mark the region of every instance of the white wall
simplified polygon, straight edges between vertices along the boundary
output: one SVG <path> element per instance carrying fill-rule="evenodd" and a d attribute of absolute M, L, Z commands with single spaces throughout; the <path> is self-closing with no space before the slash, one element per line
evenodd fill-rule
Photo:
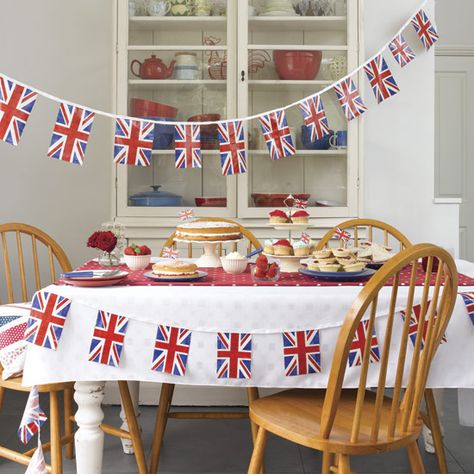
<path fill-rule="evenodd" d="M 439 45 L 465 45 L 474 44 L 474 30 L 472 24 L 472 20 L 474 17 L 474 1 L 470 0 L 436 0 L 436 19 L 440 35 Z"/>

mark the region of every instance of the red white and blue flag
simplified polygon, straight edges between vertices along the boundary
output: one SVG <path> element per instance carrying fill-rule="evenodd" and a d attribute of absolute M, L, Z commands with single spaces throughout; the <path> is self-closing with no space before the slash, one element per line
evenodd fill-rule
<path fill-rule="evenodd" d="M 47 470 L 41 443 L 39 441 L 38 447 L 35 451 L 29 463 L 25 474 L 48 474 L 48 470 Z"/>
<path fill-rule="evenodd" d="M 53 131 L 51 143 L 48 152 L 48 157 L 76 164 L 82 165 L 87 144 L 91 130 L 95 114 L 89 110 L 66 103 L 61 102 L 56 122 Z"/>
<path fill-rule="evenodd" d="M 245 333 L 219 333 L 217 335 L 217 376 L 219 379 L 226 378 L 251 379 L 251 360 L 252 338 L 251 334 Z"/>
<path fill-rule="evenodd" d="M 25 331 L 25 340 L 39 346 L 56 350 L 58 345 L 71 304 L 71 300 L 62 296 L 40 290 L 34 296 L 27 327 Z"/>
<path fill-rule="evenodd" d="M 179 257 L 179 250 L 176 249 L 172 247 L 164 247 L 161 253 L 162 257 L 165 258 L 170 258 L 175 259 Z"/>
<path fill-rule="evenodd" d="M 172 327 L 163 325 L 159 325 L 157 331 L 153 356 L 152 366 L 152 370 L 159 372 L 181 376 L 185 375 L 187 363 L 191 340 L 191 331 L 187 329 Z"/>
<path fill-rule="evenodd" d="M 402 34 L 397 35 L 388 46 L 394 58 L 401 67 L 405 66 L 415 59 L 416 55 L 410 47 L 404 38 Z"/>
<path fill-rule="evenodd" d="M 200 126 L 191 124 L 177 124 L 175 127 L 175 167 L 179 169 L 192 168 L 202 168 L 202 162 L 200 144 Z"/>
<path fill-rule="evenodd" d="M 246 148 L 243 123 L 242 121 L 237 120 L 235 121 L 218 123 L 218 132 L 222 173 L 225 176 L 244 173 L 247 172 L 247 165 Z"/>
<path fill-rule="evenodd" d="M 351 78 L 347 78 L 334 86 L 337 97 L 347 120 L 351 120 L 356 118 L 367 111 L 367 108 L 363 102 L 358 90 L 355 84 Z"/>
<path fill-rule="evenodd" d="M 352 342 L 349 354 L 349 367 L 360 366 L 362 363 L 366 342 L 368 335 L 368 331 L 369 321 L 361 321 L 359 324 Z M 371 337 L 369 362 L 374 363 L 380 361 L 380 356 L 377 338 L 374 325 Z"/>
<path fill-rule="evenodd" d="M 41 427 L 47 419 L 46 415 L 42 410 L 39 403 L 39 394 L 36 386 L 32 386 L 18 430 L 18 437 L 23 444 L 27 444 L 34 435 L 38 433 Z"/>
<path fill-rule="evenodd" d="M 318 330 L 305 330 L 307 331 L 285 332 L 282 334 L 283 338 L 283 347 L 285 374 L 287 376 L 291 376 L 304 375 L 321 372 L 320 336 Z"/>
<path fill-rule="evenodd" d="M 13 145 L 18 145 L 20 139 L 27 121 L 36 102 L 37 94 L 31 90 L 12 81 L 0 75 L 0 140 L 4 141 Z"/>
<path fill-rule="evenodd" d="M 310 139 L 312 143 L 330 134 L 329 126 L 326 114 L 324 109 L 322 100 L 320 96 L 316 95 L 299 103 L 299 106 L 303 114 L 304 122 L 310 133 Z"/>
<path fill-rule="evenodd" d="M 306 209 L 308 205 L 308 201 L 306 200 L 294 198 L 293 201 L 293 207 L 301 209 Z"/>
<path fill-rule="evenodd" d="M 412 18 L 411 22 L 415 29 L 423 45 L 427 51 L 439 40 L 439 36 L 435 27 L 423 9 L 422 9 Z"/>
<path fill-rule="evenodd" d="M 378 103 L 382 102 L 398 93 L 400 90 L 391 71 L 382 55 L 379 55 L 363 67 L 365 71 L 373 91 Z"/>
<path fill-rule="evenodd" d="M 182 221 L 192 220 L 194 217 L 194 213 L 193 209 L 187 209 L 179 212 L 179 216 Z"/>
<path fill-rule="evenodd" d="M 474 324 L 474 292 L 471 292 L 467 293 L 461 293 L 465 306 L 472 323 Z"/>
<path fill-rule="evenodd" d="M 347 231 L 338 227 L 336 227 L 336 229 L 333 235 L 337 237 L 340 240 L 347 242 L 352 238 L 351 234 Z"/>
<path fill-rule="evenodd" d="M 154 133 L 154 123 L 147 121 L 142 121 L 125 118 L 117 118 L 115 123 L 114 154 L 114 162 L 118 164 L 140 166 L 149 166 L 150 164 L 153 141 Z"/>
<path fill-rule="evenodd" d="M 115 367 L 119 366 L 121 354 L 123 349 L 124 340 L 128 324 L 128 318 L 118 315 L 99 310 L 89 351 L 89 361 L 111 366 Z"/>
<path fill-rule="evenodd" d="M 270 153 L 272 160 L 277 160 L 289 156 L 294 155 L 296 152 L 295 148 L 287 122 L 286 116 L 284 110 L 278 111 L 263 115 L 259 119 L 266 144 Z"/>
<path fill-rule="evenodd" d="M 311 239 L 312 240 L 310 235 L 304 232 L 301 234 L 301 238 L 300 238 L 302 242 L 308 245 L 311 243 Z"/>

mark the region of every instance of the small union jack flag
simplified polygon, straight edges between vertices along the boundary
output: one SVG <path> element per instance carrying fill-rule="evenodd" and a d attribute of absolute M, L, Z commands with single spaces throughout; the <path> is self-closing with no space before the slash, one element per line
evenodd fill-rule
<path fill-rule="evenodd" d="M 217 376 L 219 379 L 224 378 L 251 379 L 251 358 L 252 338 L 251 334 L 241 333 L 217 333 Z"/>
<path fill-rule="evenodd" d="M 348 78 L 333 86 L 340 104 L 348 121 L 356 118 L 367 111 L 367 108 L 363 102 L 358 90 L 351 78 Z"/>
<path fill-rule="evenodd" d="M 0 140 L 7 142 L 13 145 L 18 145 L 19 141 L 29 117 L 36 102 L 37 94 L 31 90 L 20 85 L 0 75 Z"/>
<path fill-rule="evenodd" d="M 356 331 L 354 339 L 352 342 L 349 354 L 349 367 L 360 366 L 362 363 L 366 341 L 368 336 L 368 331 L 369 321 L 361 321 Z M 371 337 L 371 343 L 369 361 L 371 363 L 379 362 L 380 358 L 378 343 L 374 325 Z"/>
<path fill-rule="evenodd" d="M 194 218 L 194 213 L 193 209 L 187 209 L 179 212 L 179 216 L 182 221 L 185 221 L 190 220 Z"/>
<path fill-rule="evenodd" d="M 471 292 L 467 293 L 461 293 L 465 306 L 472 323 L 474 324 L 474 292 Z"/>
<path fill-rule="evenodd" d="M 296 151 L 287 122 L 286 116 L 283 110 L 262 115 L 259 119 L 266 144 L 270 153 L 272 160 L 277 160 L 289 156 L 294 155 Z"/>
<path fill-rule="evenodd" d="M 123 348 L 124 340 L 128 324 L 128 318 L 111 313 L 99 310 L 89 351 L 89 361 L 111 366 L 118 367 L 120 362 L 121 353 Z"/>
<path fill-rule="evenodd" d="M 283 338 L 283 346 L 285 373 L 286 376 L 292 376 L 303 375 L 321 372 L 321 361 L 319 330 L 306 330 L 308 331 L 285 332 L 282 334 Z"/>
<path fill-rule="evenodd" d="M 304 243 L 309 245 L 311 243 L 311 239 L 312 240 L 310 235 L 304 232 L 301 235 L 301 241 L 305 242 Z"/>
<path fill-rule="evenodd" d="M 324 109 L 322 100 L 320 96 L 316 95 L 299 103 L 299 106 L 303 114 L 305 126 L 310 129 L 310 139 L 312 143 L 330 134 L 329 126 L 326 114 Z"/>
<path fill-rule="evenodd" d="M 175 167 L 179 169 L 190 168 L 202 168 L 202 162 L 200 146 L 200 126 L 191 124 L 177 124 L 175 127 Z"/>
<path fill-rule="evenodd" d="M 420 39 L 426 50 L 428 50 L 439 40 L 439 36 L 435 27 L 423 9 L 422 9 L 412 18 L 411 22 L 415 29 Z"/>
<path fill-rule="evenodd" d="M 247 161 L 243 122 L 241 121 L 231 121 L 233 122 L 221 123 L 218 124 L 218 129 L 222 174 L 226 176 L 243 173 L 247 172 Z"/>
<path fill-rule="evenodd" d="M 163 258 L 170 258 L 175 259 L 179 257 L 179 250 L 176 249 L 172 247 L 164 247 L 161 254 Z"/>
<path fill-rule="evenodd" d="M 25 340 L 39 346 L 56 350 L 71 304 L 71 300 L 62 296 L 43 291 L 38 291 L 34 296 L 27 327 L 25 331 Z"/>
<path fill-rule="evenodd" d="M 51 143 L 48 152 L 48 157 L 76 164 L 82 165 L 87 144 L 91 130 L 95 114 L 91 111 L 62 102 L 60 106 L 56 122 L 53 131 Z"/>
<path fill-rule="evenodd" d="M 365 71 L 377 101 L 380 103 L 398 93 L 400 89 L 399 88 L 391 71 L 382 55 L 379 55 L 363 67 Z"/>
<path fill-rule="evenodd" d="M 25 474 L 48 474 L 48 470 L 47 470 L 41 443 L 39 441 L 38 447 L 35 451 L 29 463 Z"/>
<path fill-rule="evenodd" d="M 409 325 L 409 336 L 413 346 L 415 346 L 416 340 L 417 335 L 420 322 L 421 309 L 421 305 L 419 304 L 412 307 Z M 427 335 L 428 327 L 428 313 L 430 302 L 426 306 L 426 313 L 421 344 L 421 349 L 425 348 L 424 347 L 425 341 Z M 401 313 L 403 321 L 405 321 L 406 311 L 402 309 Z M 440 343 L 446 343 L 447 339 L 444 334 Z"/>
<path fill-rule="evenodd" d="M 394 58 L 402 68 L 415 59 L 416 55 L 410 47 L 404 38 L 402 34 L 397 35 L 389 45 L 390 50 Z"/>
<path fill-rule="evenodd" d="M 298 199 L 294 198 L 293 201 L 293 207 L 301 209 L 303 209 L 307 208 L 308 202 L 307 200 Z"/>
<path fill-rule="evenodd" d="M 42 410 L 39 403 L 39 396 L 37 387 L 33 386 L 30 391 L 26 406 L 20 424 L 18 431 L 18 437 L 23 444 L 27 444 L 36 433 L 38 433 L 41 427 L 47 419 L 46 415 Z"/>
<path fill-rule="evenodd" d="M 336 229 L 333 235 L 337 237 L 340 240 L 347 242 L 352 238 L 351 234 L 347 231 L 338 227 L 336 227 Z"/>
<path fill-rule="evenodd" d="M 147 121 L 142 121 L 125 118 L 116 118 L 114 145 L 114 162 L 117 164 L 123 164 L 139 166 L 149 166 L 150 164 L 154 132 L 154 123 Z"/>
<path fill-rule="evenodd" d="M 185 375 L 191 340 L 191 331 L 187 329 L 173 327 L 162 325 L 158 325 L 152 364 L 152 370 L 159 372 L 181 376 Z"/>

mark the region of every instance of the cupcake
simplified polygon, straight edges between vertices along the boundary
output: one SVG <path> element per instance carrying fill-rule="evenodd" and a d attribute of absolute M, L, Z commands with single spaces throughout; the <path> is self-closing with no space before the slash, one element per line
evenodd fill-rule
<path fill-rule="evenodd" d="M 309 221 L 309 213 L 303 210 L 298 210 L 300 211 L 297 211 L 291 215 L 291 221 L 295 224 L 307 224 Z"/>
<path fill-rule="evenodd" d="M 276 255 L 288 256 L 293 254 L 293 249 L 289 241 L 285 239 L 284 239 L 276 241 L 273 245 L 274 253 Z"/>
<path fill-rule="evenodd" d="M 273 255 L 274 254 L 274 250 L 273 245 L 276 241 L 275 239 L 269 239 L 264 241 L 264 253 Z"/>
<path fill-rule="evenodd" d="M 332 250 L 328 248 L 325 249 L 312 251 L 314 252 L 311 254 L 318 259 L 322 259 L 329 258 L 333 256 Z"/>
<path fill-rule="evenodd" d="M 308 244 L 300 240 L 299 241 L 295 241 L 292 245 L 293 245 L 294 255 L 297 256 L 305 256 L 309 255 L 310 251 L 310 244 Z"/>
<path fill-rule="evenodd" d="M 280 210 L 275 210 L 269 213 L 269 219 L 270 223 L 287 223 L 288 221 L 288 217 L 286 213 L 284 211 Z"/>

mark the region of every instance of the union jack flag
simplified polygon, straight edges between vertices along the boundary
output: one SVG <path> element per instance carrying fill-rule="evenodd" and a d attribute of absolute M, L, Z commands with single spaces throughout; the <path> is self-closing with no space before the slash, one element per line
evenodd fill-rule
<path fill-rule="evenodd" d="M 152 370 L 159 372 L 181 376 L 185 375 L 191 340 L 191 331 L 187 329 L 173 327 L 162 325 L 158 325 L 152 364 Z"/>
<path fill-rule="evenodd" d="M 382 55 L 379 55 L 368 63 L 364 68 L 373 91 L 378 103 L 380 103 L 398 93 L 400 89 L 399 88 L 391 71 Z"/>
<path fill-rule="evenodd" d="M 304 232 L 301 235 L 301 241 L 302 241 L 306 244 L 310 244 L 311 242 L 311 236 L 308 234 Z"/>
<path fill-rule="evenodd" d="M 303 209 L 307 208 L 308 202 L 307 200 L 298 199 L 294 198 L 293 201 L 293 207 Z"/>
<path fill-rule="evenodd" d="M 321 361 L 319 330 L 306 330 L 308 331 L 285 332 L 282 334 L 283 338 L 283 346 L 285 373 L 286 376 L 292 376 L 303 375 L 321 372 Z"/>
<path fill-rule="evenodd" d="M 180 169 L 189 168 L 202 168 L 202 163 L 200 145 L 200 126 L 191 124 L 177 124 L 175 127 L 175 167 Z"/>
<path fill-rule="evenodd" d="M 194 218 L 194 213 L 193 209 L 187 209 L 179 212 L 179 216 L 182 221 L 185 221 L 190 220 Z"/>
<path fill-rule="evenodd" d="M 333 235 L 337 237 L 340 240 L 347 242 L 352 238 L 351 234 L 347 231 L 338 227 L 336 227 L 336 229 Z"/>
<path fill-rule="evenodd" d="M 316 95 L 299 103 L 299 106 L 303 114 L 305 126 L 310 129 L 310 139 L 312 143 L 330 134 L 329 126 L 326 114 L 324 109 L 322 100 L 320 96 Z"/>
<path fill-rule="evenodd" d="M 154 132 L 154 123 L 147 121 L 141 121 L 124 118 L 117 118 L 115 123 L 114 154 L 114 162 L 117 164 L 123 164 L 139 166 L 149 166 L 150 164 Z"/>
<path fill-rule="evenodd" d="M 241 333 L 217 333 L 217 376 L 219 379 L 224 378 L 251 379 L 251 356 L 252 338 L 251 334 Z"/>
<path fill-rule="evenodd" d="M 471 293 L 461 293 L 465 306 L 472 323 L 474 324 L 474 292 L 469 292 Z"/>
<path fill-rule="evenodd" d="M 48 474 L 45 461 L 41 443 L 39 441 L 38 447 L 35 451 L 29 463 L 25 474 Z"/>
<path fill-rule="evenodd" d="M 23 444 L 27 444 L 36 433 L 38 433 L 41 427 L 47 419 L 45 414 L 40 407 L 38 390 L 36 386 L 32 386 L 18 430 L 18 437 Z"/>
<path fill-rule="evenodd" d="M 389 45 L 390 50 L 394 58 L 402 68 L 415 59 L 416 55 L 410 47 L 404 38 L 402 34 L 397 35 Z"/>
<path fill-rule="evenodd" d="M 351 78 L 348 78 L 333 86 L 340 104 L 348 121 L 356 118 L 367 111 L 367 108 L 363 102 L 358 90 Z"/>
<path fill-rule="evenodd" d="M 368 331 L 369 321 L 361 321 L 356 331 L 355 336 L 352 342 L 349 354 L 349 367 L 360 366 L 362 363 L 366 341 L 368 336 Z M 374 363 L 379 361 L 380 357 L 378 343 L 375 329 L 375 325 L 372 332 L 369 362 Z"/>
<path fill-rule="evenodd" d="M 43 291 L 38 291 L 34 296 L 27 327 L 25 331 L 25 340 L 39 346 L 56 350 L 71 304 L 71 300 L 62 296 Z"/>
<path fill-rule="evenodd" d="M 413 346 L 415 346 L 418 330 L 420 323 L 421 305 L 419 304 L 412 307 L 412 311 L 410 316 L 409 329 L 409 336 Z M 427 318 L 430 302 L 428 302 L 427 307 L 423 330 L 421 345 L 421 349 L 425 348 L 424 347 L 425 341 L 427 335 L 428 327 L 429 322 Z M 403 321 L 405 321 L 406 311 L 402 309 L 401 313 Z M 446 343 L 447 339 L 444 334 L 440 343 Z"/>
<path fill-rule="evenodd" d="M 19 142 L 21 136 L 27 121 L 36 102 L 37 94 L 31 90 L 20 85 L 0 75 L 0 140 L 4 141 L 16 146 Z"/>
<path fill-rule="evenodd" d="M 164 247 L 161 254 L 163 258 L 170 258 L 175 259 L 179 257 L 179 250 L 176 249 L 172 247 Z"/>
<path fill-rule="evenodd" d="M 128 323 L 128 318 L 111 313 L 99 310 L 89 351 L 89 361 L 95 362 L 115 367 L 119 365 Z"/>
<path fill-rule="evenodd" d="M 296 152 L 295 148 L 285 114 L 283 110 L 262 115 L 259 119 L 266 144 L 271 155 L 272 160 L 277 160 L 289 156 L 294 155 Z"/>
<path fill-rule="evenodd" d="M 439 36 L 435 27 L 423 9 L 422 9 L 412 18 L 411 22 L 415 29 L 420 39 L 426 50 L 428 50 L 439 40 Z"/>
<path fill-rule="evenodd" d="M 53 134 L 50 146 L 48 152 L 48 157 L 53 158 L 72 163 L 82 165 L 85 152 L 95 114 L 91 111 L 62 102 L 60 106 L 56 122 L 53 130 Z"/>
<path fill-rule="evenodd" d="M 222 174 L 226 176 L 247 172 L 247 161 L 245 143 L 243 121 L 233 121 L 231 122 L 218 124 L 218 132 L 220 145 L 220 155 L 222 171 Z"/>

